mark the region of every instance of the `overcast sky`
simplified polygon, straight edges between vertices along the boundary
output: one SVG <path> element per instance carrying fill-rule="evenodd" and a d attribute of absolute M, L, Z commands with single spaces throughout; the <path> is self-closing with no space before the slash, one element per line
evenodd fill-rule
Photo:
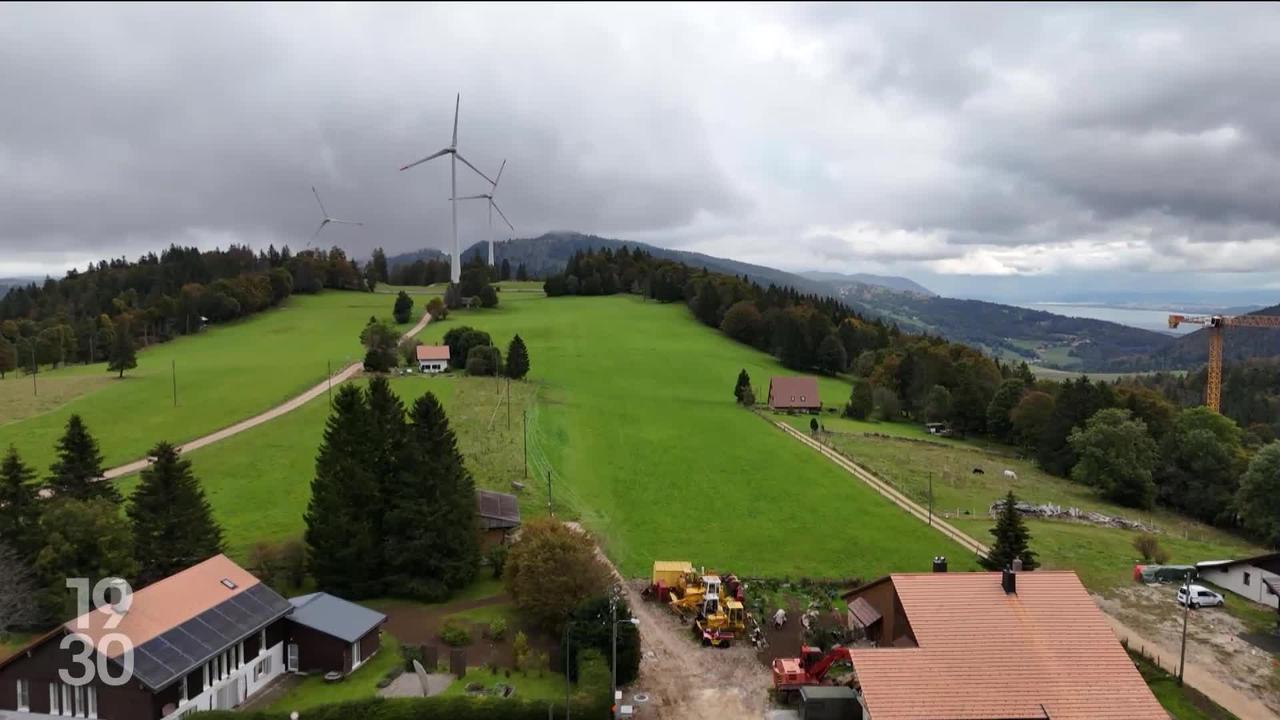
<path fill-rule="evenodd" d="M 448 162 L 441 159 L 401 174 L 397 168 L 448 144 L 455 91 L 462 94 L 459 150 L 490 175 L 508 159 L 497 199 L 522 236 L 567 229 L 682 248 L 785 268 L 904 274 L 947 293 L 975 296 L 1093 286 L 1114 289 L 1280 289 L 1280 9 L 1275 5 L 1237 6 L 641 6 L 42 6 L 4 5 L 0 26 L 0 275 L 54 272 L 106 256 L 130 256 L 173 243 L 306 246 L 320 217 L 309 187 L 317 185 L 331 214 L 365 221 L 364 228 L 329 226 L 320 239 L 362 257 L 379 244 L 391 252 L 448 245 Z M 463 246 L 486 236 L 484 205 L 461 207 Z M 460 192 L 483 192 L 484 184 L 460 166 Z"/>

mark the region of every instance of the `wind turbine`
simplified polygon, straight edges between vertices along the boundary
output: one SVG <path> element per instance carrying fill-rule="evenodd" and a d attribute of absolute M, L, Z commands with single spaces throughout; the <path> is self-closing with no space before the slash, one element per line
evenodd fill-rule
<path fill-rule="evenodd" d="M 496 176 L 492 183 L 492 187 L 489 193 L 470 196 L 464 196 L 456 199 L 462 200 L 487 199 L 489 208 L 488 221 L 490 238 L 488 245 L 488 263 L 491 268 L 495 265 L 493 223 L 493 212 L 496 210 L 503 221 L 514 233 L 514 228 L 496 204 L 494 198 L 506 161 L 504 159 Z"/>
<path fill-rule="evenodd" d="M 457 142 L 458 118 L 460 103 L 460 94 L 458 94 L 455 104 L 455 114 L 451 144 L 447 147 L 417 161 L 400 168 L 403 171 L 444 155 L 450 155 L 451 169 L 452 236 L 453 242 L 453 249 L 451 261 L 451 283 L 460 283 L 460 251 L 457 228 L 456 161 L 460 160 L 466 165 L 492 185 L 494 181 L 487 176 L 457 152 Z"/>
<path fill-rule="evenodd" d="M 362 226 L 362 222 L 351 221 L 334 218 L 329 216 L 315 187 L 312 185 L 312 189 L 322 213 L 322 221 L 310 240 L 314 241 L 326 225 L 330 223 Z"/>

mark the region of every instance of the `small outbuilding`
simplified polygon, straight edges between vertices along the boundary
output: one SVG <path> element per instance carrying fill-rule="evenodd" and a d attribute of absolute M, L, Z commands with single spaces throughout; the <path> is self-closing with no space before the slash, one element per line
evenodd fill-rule
<path fill-rule="evenodd" d="M 450 348 L 446 345 L 419 345 L 415 350 L 420 373 L 432 374 L 447 371 L 450 358 Z"/>
<path fill-rule="evenodd" d="M 816 378 L 801 376 L 791 377 L 771 377 L 769 387 L 768 404 L 771 409 L 798 412 L 817 413 L 822 408 Z"/>
<path fill-rule="evenodd" d="M 856 692 L 852 688 L 845 686 L 810 686 L 800 688 L 801 706 L 799 716 L 801 720 L 863 720 L 864 714 Z"/>
<path fill-rule="evenodd" d="M 505 544 L 511 539 L 511 535 L 520 527 L 521 521 L 518 500 L 514 495 L 493 491 L 476 489 L 478 524 L 481 531 L 481 545 L 483 549 Z"/>
<path fill-rule="evenodd" d="M 290 598 L 294 611 L 287 618 L 287 636 L 286 659 L 287 669 L 294 672 L 321 673 L 337 672 L 345 676 L 369 660 L 380 648 L 380 629 L 387 619 L 384 614 L 326 593 L 319 592 Z"/>
<path fill-rule="evenodd" d="M 1275 609 L 1280 609 L 1280 553 L 1272 553 L 1253 557 L 1233 560 L 1204 561 L 1195 565 L 1199 579 L 1207 581 L 1248 599 Z"/>

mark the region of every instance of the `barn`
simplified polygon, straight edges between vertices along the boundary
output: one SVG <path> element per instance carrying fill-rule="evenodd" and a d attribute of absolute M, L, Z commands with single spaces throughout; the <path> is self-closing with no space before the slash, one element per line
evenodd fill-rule
<path fill-rule="evenodd" d="M 768 404 L 771 409 L 796 412 L 818 413 L 821 408 L 817 379 L 810 377 L 799 376 L 785 377 L 778 376 L 770 378 Z"/>
<path fill-rule="evenodd" d="M 1208 561 L 1197 563 L 1196 567 L 1199 578 L 1260 604 L 1273 608 L 1280 608 L 1280 553 L 1271 553 L 1243 559 Z"/>

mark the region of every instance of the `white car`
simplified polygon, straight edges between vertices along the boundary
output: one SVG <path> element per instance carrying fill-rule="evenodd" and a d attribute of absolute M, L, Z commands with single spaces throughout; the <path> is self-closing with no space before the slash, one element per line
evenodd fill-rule
<path fill-rule="evenodd" d="M 1189 586 L 1190 596 L 1190 607 L 1195 608 L 1217 606 L 1222 606 L 1225 602 L 1223 596 L 1202 586 L 1193 584 Z M 1177 593 L 1177 603 L 1182 604 L 1187 604 L 1188 586 L 1180 586 Z"/>

